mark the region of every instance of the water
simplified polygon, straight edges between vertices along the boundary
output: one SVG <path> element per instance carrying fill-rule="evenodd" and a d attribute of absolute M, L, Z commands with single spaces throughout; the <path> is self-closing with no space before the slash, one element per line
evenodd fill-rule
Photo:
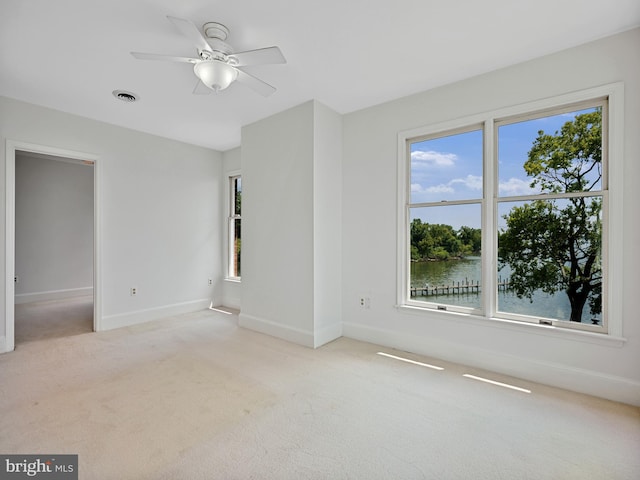
<path fill-rule="evenodd" d="M 465 259 L 440 262 L 411 262 L 411 286 L 422 286 L 427 284 L 434 286 L 470 283 L 478 284 L 481 278 L 481 262 L 480 257 L 466 257 Z M 535 291 L 531 301 L 527 298 L 518 298 L 512 291 L 499 289 L 498 294 L 498 311 L 569 321 L 571 309 L 568 297 L 563 290 L 552 295 L 539 291 Z M 414 298 L 418 300 L 475 308 L 480 308 L 481 296 L 476 293 L 464 293 L 460 294 L 441 294 Z M 601 322 L 601 315 L 592 316 L 588 304 L 583 308 L 582 323 L 592 324 L 592 318 L 596 318 Z M 499 280 L 508 280 L 510 270 L 506 268 L 498 272 Z"/>

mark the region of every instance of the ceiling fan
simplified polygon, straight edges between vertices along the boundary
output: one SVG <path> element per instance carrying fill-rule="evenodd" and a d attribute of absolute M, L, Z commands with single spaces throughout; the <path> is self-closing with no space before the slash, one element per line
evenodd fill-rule
<path fill-rule="evenodd" d="M 276 46 L 234 53 L 232 48 L 225 41 L 229 33 L 228 27 L 212 21 L 203 25 L 204 36 L 200 31 L 191 21 L 174 17 L 168 16 L 169 21 L 185 36 L 195 44 L 198 54 L 197 58 L 173 56 L 147 53 L 130 52 L 136 59 L 168 61 L 194 64 L 194 73 L 199 79 L 193 93 L 198 94 L 206 94 L 212 91 L 218 92 L 223 90 L 236 81 L 249 87 L 265 97 L 270 95 L 276 91 L 274 87 L 242 70 L 241 67 L 267 64 L 284 64 L 286 60 L 278 47 Z"/>

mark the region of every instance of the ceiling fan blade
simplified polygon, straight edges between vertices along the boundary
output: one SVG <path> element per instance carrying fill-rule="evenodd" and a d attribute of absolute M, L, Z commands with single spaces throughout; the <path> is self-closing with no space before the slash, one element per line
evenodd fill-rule
<path fill-rule="evenodd" d="M 193 91 L 193 94 L 198 95 L 206 95 L 211 93 L 212 91 L 210 88 L 206 87 L 206 85 L 201 81 L 199 79 Z"/>
<path fill-rule="evenodd" d="M 269 96 L 275 92 L 276 88 L 257 78 L 237 68 L 238 74 L 237 81 L 244 84 L 265 97 Z"/>
<path fill-rule="evenodd" d="M 287 62 L 280 49 L 276 46 L 240 52 L 232 54 L 231 56 L 236 58 L 238 62 L 236 66 L 247 66 L 269 64 L 282 64 Z"/>
<path fill-rule="evenodd" d="M 181 33 L 192 41 L 199 50 L 203 51 L 212 51 L 211 47 L 199 30 L 191 21 L 171 16 L 167 16 L 167 17 Z"/>
<path fill-rule="evenodd" d="M 187 57 L 183 57 L 173 56 L 158 54 L 147 53 L 135 52 L 130 52 L 132 56 L 137 59 L 146 60 L 151 60 L 168 61 L 188 63 L 196 63 L 200 61 L 199 59 Z"/>

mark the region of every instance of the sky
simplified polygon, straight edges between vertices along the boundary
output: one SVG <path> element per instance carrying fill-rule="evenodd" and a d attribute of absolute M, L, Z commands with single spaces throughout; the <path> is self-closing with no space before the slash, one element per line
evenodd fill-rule
<path fill-rule="evenodd" d="M 411 147 L 411 203 L 440 202 L 446 200 L 469 200 L 482 198 L 482 158 L 483 150 L 481 129 L 469 132 L 413 143 Z M 573 120 L 577 114 L 595 110 L 589 109 L 510 124 L 498 127 L 498 183 L 500 196 L 514 196 L 538 193 L 530 187 L 531 179 L 527 176 L 523 166 L 529 150 L 541 129 L 547 134 L 555 134 L 565 122 Z M 457 229 L 464 225 L 480 229 L 481 217 L 479 204 L 427 207 L 412 209 L 411 218 L 421 218 L 423 222 L 448 224 Z"/>

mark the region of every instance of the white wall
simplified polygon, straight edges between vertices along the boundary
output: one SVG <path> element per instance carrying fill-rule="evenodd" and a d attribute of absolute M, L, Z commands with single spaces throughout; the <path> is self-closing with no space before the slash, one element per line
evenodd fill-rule
<path fill-rule="evenodd" d="M 223 175 L 225 184 L 222 190 L 221 204 L 224 229 L 223 238 L 223 252 L 221 252 L 223 265 L 223 277 L 227 276 L 228 255 L 229 249 L 227 228 L 229 223 L 226 220 L 229 214 L 230 193 L 228 180 L 229 176 L 236 174 L 241 171 L 241 149 L 239 147 L 222 153 L 223 163 Z M 222 286 L 222 297 L 218 304 L 236 309 L 241 309 L 242 285 L 240 281 L 224 278 Z"/>
<path fill-rule="evenodd" d="M 0 97 L 0 142 L 11 140 L 88 153 L 98 156 L 100 165 L 102 272 L 102 297 L 101 328 L 106 329 L 156 318 L 183 311 L 190 311 L 207 307 L 212 298 L 221 297 L 221 233 L 223 224 L 220 207 L 222 168 L 222 153 L 173 141 L 13 100 Z M 5 199 L 3 194 L 0 212 L 0 244 L 5 245 Z M 5 185 L 5 148 L 0 151 L 0 185 Z M 132 286 L 138 287 L 138 296 L 130 296 L 129 291 Z M 0 271 L 5 271 L 4 254 L 0 260 Z M 5 278 L 0 278 L 0 290 L 5 290 Z M 4 312 L 5 305 L 3 297 L 0 301 L 0 311 Z M 1 322 L 0 336 L 4 336 L 4 322 Z M 208 286 L 208 278 L 213 279 L 213 287 Z M 135 104 L 123 108 L 136 108 Z"/>
<path fill-rule="evenodd" d="M 15 273 L 19 281 L 15 285 L 16 303 L 73 295 L 92 293 L 93 279 L 93 233 L 94 187 L 93 166 L 43 158 L 24 153 L 16 154 L 15 179 Z"/>
<path fill-rule="evenodd" d="M 242 301 L 240 325 L 308 346 L 316 347 L 341 336 L 341 324 L 341 117 L 316 101 L 311 101 L 243 128 L 242 133 L 243 217 L 242 278 Z"/>
<path fill-rule="evenodd" d="M 622 34 L 468 80 L 350 114 L 344 116 L 343 189 L 343 335 L 511 374 L 515 376 L 640 405 L 640 316 L 636 302 L 640 261 L 640 224 L 636 206 L 640 204 L 640 190 L 636 185 L 640 177 L 640 95 L 639 28 Z M 623 334 L 627 341 L 622 344 L 589 341 L 561 333 L 545 335 L 521 328 L 484 321 L 473 322 L 437 312 L 413 316 L 396 309 L 396 204 L 397 134 L 402 131 L 619 81 L 625 82 L 624 169 L 624 269 L 610 273 L 621 276 L 623 289 Z M 370 309 L 358 307 L 358 297 L 364 290 L 370 297 Z"/>
<path fill-rule="evenodd" d="M 240 325 L 313 347 L 313 108 L 313 101 L 299 106 L 244 127 L 242 131 L 243 216 L 242 273 L 242 302 Z"/>
<path fill-rule="evenodd" d="M 313 172 L 314 270 L 314 347 L 320 346 L 342 335 L 342 117 L 319 102 L 314 102 L 314 168 Z"/>

